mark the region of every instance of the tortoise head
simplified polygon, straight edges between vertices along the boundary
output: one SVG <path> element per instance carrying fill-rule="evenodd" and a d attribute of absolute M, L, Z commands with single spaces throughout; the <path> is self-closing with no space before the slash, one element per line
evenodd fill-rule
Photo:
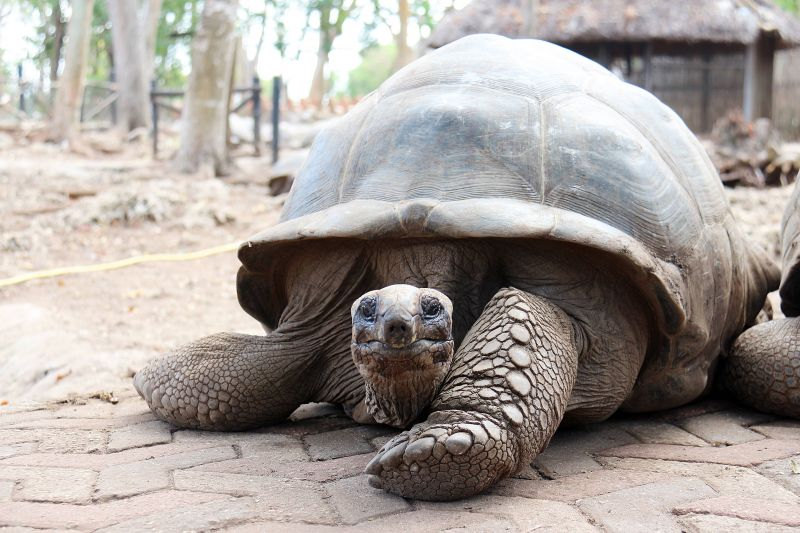
<path fill-rule="evenodd" d="M 448 297 L 436 290 L 405 285 L 391 285 L 379 290 L 366 293 L 355 301 L 351 309 L 353 327 L 351 348 L 354 362 L 366 383 L 366 404 L 370 413 L 377 422 L 402 428 L 410 424 L 432 401 L 451 365 L 454 346 L 452 335 L 452 303 Z"/>

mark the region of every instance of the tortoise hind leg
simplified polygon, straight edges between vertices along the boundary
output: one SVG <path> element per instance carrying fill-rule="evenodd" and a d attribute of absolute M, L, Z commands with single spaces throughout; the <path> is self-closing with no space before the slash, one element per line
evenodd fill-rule
<path fill-rule="evenodd" d="M 729 356 L 724 360 L 720 375 L 722 385 L 742 402 L 759 410 L 779 415 L 800 418 L 800 318 L 789 318 L 762 323 L 747 330 L 736 340 Z"/>
<path fill-rule="evenodd" d="M 311 367 L 316 362 L 308 338 L 284 333 L 279 330 L 265 336 L 258 336 L 230 333 L 219 333 L 194 341 L 150 362 L 134 376 L 134 386 L 157 417 L 176 426 L 211 430 L 240 430 L 278 422 L 286 418 L 300 405 L 308 400 L 314 392 Z"/>

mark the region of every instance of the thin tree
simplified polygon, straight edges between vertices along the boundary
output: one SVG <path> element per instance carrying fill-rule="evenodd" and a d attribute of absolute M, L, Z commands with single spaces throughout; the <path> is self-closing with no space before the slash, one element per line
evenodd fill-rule
<path fill-rule="evenodd" d="M 49 140 L 56 142 L 73 142 L 79 120 L 78 114 L 83 95 L 91 29 L 92 13 L 94 0 L 72 0 L 72 13 L 67 27 L 64 66 L 63 73 L 58 82 L 58 86 L 49 133 Z"/>
<path fill-rule="evenodd" d="M 181 122 L 181 137 L 180 146 L 175 162 L 178 169 L 186 173 L 202 172 L 220 176 L 229 174 L 232 166 L 227 144 L 228 103 L 236 49 L 236 13 L 238 0 L 206 0 L 199 25 L 192 43 L 192 70 L 189 78 Z"/>
<path fill-rule="evenodd" d="M 107 5 L 111 24 L 115 73 L 118 84 L 117 125 L 124 133 L 149 124 L 148 91 L 148 81 L 145 69 L 145 53 L 146 37 L 143 39 L 143 25 L 139 15 L 139 2 L 135 0 L 108 0 Z"/>
<path fill-rule="evenodd" d="M 412 61 L 415 57 L 415 52 L 408 43 L 409 31 L 413 22 L 420 32 L 424 28 L 432 29 L 434 22 L 434 18 L 429 0 L 397 0 L 396 8 L 383 0 L 372 0 L 374 14 L 376 22 L 380 22 L 392 31 L 396 49 L 396 54 L 389 73 L 394 73 Z M 374 25 L 370 26 L 369 30 L 374 30 Z"/>
<path fill-rule="evenodd" d="M 309 7 L 309 17 L 313 11 L 319 12 L 319 39 L 316 66 L 309 95 L 309 99 L 314 106 L 320 108 L 326 91 L 325 69 L 335 40 L 342 32 L 344 23 L 353 13 L 357 6 L 357 0 L 313 0 Z"/>
<path fill-rule="evenodd" d="M 162 8 L 163 0 L 146 0 L 144 6 L 144 12 L 142 17 L 144 34 L 144 42 L 143 71 L 146 81 L 154 80 L 155 61 L 156 43 L 157 39 L 159 22 Z"/>

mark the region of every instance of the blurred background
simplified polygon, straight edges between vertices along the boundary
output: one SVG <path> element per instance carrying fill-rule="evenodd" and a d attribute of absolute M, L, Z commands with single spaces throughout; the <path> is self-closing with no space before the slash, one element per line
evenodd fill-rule
<path fill-rule="evenodd" d="M 471 33 L 494 33 L 514 38 L 535 37 L 562 45 L 601 64 L 617 76 L 652 93 L 677 112 L 704 145 L 726 188 L 726 195 L 744 232 L 778 259 L 780 217 L 800 168 L 800 0 L 245 0 L 0 0 L 0 404 L 129 386 L 129 377 L 145 360 L 179 343 L 221 330 L 258 332 L 261 327 L 239 310 L 234 289 L 237 243 L 277 221 L 283 202 L 316 134 L 415 58 Z"/>

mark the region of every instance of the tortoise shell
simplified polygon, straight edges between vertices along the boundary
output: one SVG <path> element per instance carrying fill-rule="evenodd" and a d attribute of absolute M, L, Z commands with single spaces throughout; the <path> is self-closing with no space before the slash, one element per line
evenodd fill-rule
<path fill-rule="evenodd" d="M 736 227 L 717 174 L 701 145 L 676 114 L 646 91 L 623 82 L 594 62 L 550 43 L 474 34 L 449 44 L 405 67 L 318 137 L 288 196 L 279 224 L 251 238 L 239 251 L 243 267 L 239 284 L 252 273 L 260 276 L 265 301 L 274 289 L 266 286 L 292 245 L 314 246 L 320 239 L 471 238 L 520 238 L 570 242 L 619 256 L 632 267 L 631 283 L 648 299 L 662 337 L 648 359 L 649 371 L 700 365 L 707 369 L 730 339 L 756 315 L 769 288 L 777 284 L 777 270 L 761 251 L 748 245 Z M 242 305 L 268 327 L 274 327 L 281 309 L 254 305 Z"/>

